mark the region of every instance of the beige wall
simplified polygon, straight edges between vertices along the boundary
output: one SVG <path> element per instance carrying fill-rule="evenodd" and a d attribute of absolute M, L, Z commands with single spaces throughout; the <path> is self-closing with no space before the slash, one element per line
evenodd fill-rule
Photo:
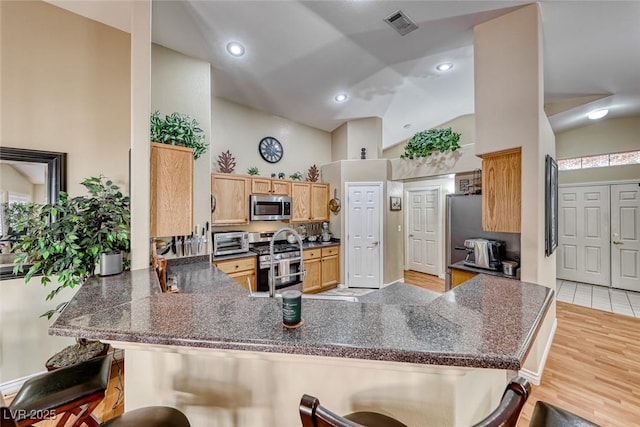
<path fill-rule="evenodd" d="M 453 131 L 461 134 L 460 141 L 459 140 L 460 145 L 465 145 L 475 143 L 475 117 L 472 113 L 468 115 L 463 115 L 435 127 L 438 128 L 446 128 L 451 127 Z M 404 152 L 404 147 L 409 139 L 406 139 L 384 149 L 382 153 L 382 157 L 390 159 L 399 158 Z"/>
<path fill-rule="evenodd" d="M 331 160 L 333 163 L 340 160 L 344 160 L 348 158 L 348 122 L 345 122 L 331 133 L 331 155 L 332 153 Z"/>
<path fill-rule="evenodd" d="M 558 159 L 636 150 L 640 150 L 640 116 L 615 118 L 595 122 L 586 126 L 556 134 L 556 153 Z M 564 171 L 559 172 L 559 180 L 561 184 L 626 180 L 637 180 L 640 176 L 640 164 L 636 165 L 631 165 Z"/>
<path fill-rule="evenodd" d="M 235 173 L 246 174 L 249 167 L 258 167 L 261 176 L 269 176 L 273 173 L 284 172 L 287 177 L 298 170 L 306 178 L 309 167 L 314 164 L 318 167 L 331 162 L 331 135 L 327 132 L 272 115 L 213 96 L 211 100 L 212 170 L 218 171 L 218 158 L 221 153 L 229 150 L 236 160 Z M 273 164 L 264 161 L 258 151 L 258 143 L 266 136 L 276 137 L 283 146 L 284 154 L 280 162 Z"/>
<path fill-rule="evenodd" d="M 188 115 L 197 120 L 200 128 L 204 131 L 205 143 L 211 144 L 211 80 L 210 63 L 190 57 L 153 43 L 152 47 L 151 100 L 151 111 L 159 110 L 161 117 L 176 112 Z M 194 224 L 204 226 L 206 221 L 210 221 L 210 168 L 211 146 L 208 151 L 195 161 L 194 166 Z"/>
<path fill-rule="evenodd" d="M 85 193 L 79 182 L 87 177 L 103 173 L 128 191 L 128 153 L 130 142 L 130 35 L 42 2 L 26 1 L 22 2 L 0 2 L 2 121 L 0 140 L 1 146 L 68 152 L 67 167 L 69 189 L 72 194 Z M 45 362 L 53 353 L 71 342 L 70 338 L 54 337 L 47 334 L 49 321 L 37 318 L 42 312 L 65 300 L 70 294 L 58 296 L 54 302 L 44 302 L 44 296 L 52 287 L 43 288 L 35 278 L 26 287 L 21 279 L 0 282 L 2 293 L 0 308 L 0 344 L 2 356 L 0 363 L 0 383 L 43 370 Z"/>
<path fill-rule="evenodd" d="M 4 191 L 29 196 L 30 200 L 33 201 L 34 191 L 34 185 L 29 180 L 29 179 L 11 165 L 6 163 L 0 163 L 0 191 Z"/>
<path fill-rule="evenodd" d="M 476 153 L 481 154 L 499 151 L 522 146 L 521 219 L 521 280 L 555 289 L 556 257 L 555 253 L 548 257 L 544 255 L 544 161 L 546 153 L 555 156 L 555 142 L 553 133 L 543 109 L 543 90 L 542 35 L 538 5 L 532 4 L 500 17 L 476 26 L 474 32 L 475 109 L 476 117 Z M 551 307 L 525 364 L 526 369 L 536 375 L 541 374 L 544 350 L 549 343 L 551 330 L 555 320 L 555 307 Z"/>

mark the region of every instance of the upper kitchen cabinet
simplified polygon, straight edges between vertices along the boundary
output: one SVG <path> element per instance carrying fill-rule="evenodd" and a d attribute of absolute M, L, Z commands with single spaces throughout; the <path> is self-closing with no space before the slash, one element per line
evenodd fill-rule
<path fill-rule="evenodd" d="M 483 155 L 482 164 L 482 226 L 485 231 L 521 233 L 521 148 Z"/>
<path fill-rule="evenodd" d="M 251 178 L 251 194 L 279 195 L 289 196 L 291 192 L 291 183 L 288 181 L 278 180 L 266 178 Z"/>
<path fill-rule="evenodd" d="M 291 182 L 291 195 L 293 207 L 292 211 L 291 222 L 324 221 L 329 219 L 328 211 L 329 191 L 329 184 L 323 183 Z"/>
<path fill-rule="evenodd" d="M 189 235 L 193 230 L 193 191 L 194 169 L 193 150 L 189 148 L 164 144 L 151 143 L 150 180 L 150 236 L 157 237 L 180 235 Z"/>
<path fill-rule="evenodd" d="M 212 173 L 211 178 L 212 210 L 212 217 L 211 222 L 213 226 L 220 225 L 249 224 L 249 200 L 251 189 L 251 178 L 247 176 L 221 173 Z"/>

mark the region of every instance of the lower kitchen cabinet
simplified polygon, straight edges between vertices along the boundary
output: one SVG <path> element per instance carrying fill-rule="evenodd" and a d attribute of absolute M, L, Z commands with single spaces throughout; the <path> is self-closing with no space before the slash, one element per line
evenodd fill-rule
<path fill-rule="evenodd" d="M 335 287 L 338 284 L 340 275 L 339 246 L 334 246 L 330 247 L 309 249 L 305 250 L 303 255 L 304 263 L 307 274 L 303 283 L 303 292 L 311 293 L 320 291 Z"/>
<path fill-rule="evenodd" d="M 455 269 L 451 269 L 451 287 L 452 289 L 469 280 L 477 275 L 478 273 L 462 270 Z"/>
<path fill-rule="evenodd" d="M 244 287 L 253 291 L 257 291 L 256 270 L 256 257 L 252 256 L 253 257 L 247 257 L 215 262 L 213 264 L 215 266 Z"/>
<path fill-rule="evenodd" d="M 321 286 L 323 290 L 337 286 L 340 274 L 339 251 L 339 246 L 322 248 L 322 282 Z"/>

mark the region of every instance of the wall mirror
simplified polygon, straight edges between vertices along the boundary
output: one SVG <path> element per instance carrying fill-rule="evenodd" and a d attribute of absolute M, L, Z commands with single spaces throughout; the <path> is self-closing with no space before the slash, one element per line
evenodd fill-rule
<path fill-rule="evenodd" d="M 11 247 L 17 237 L 12 233 L 4 211 L 4 203 L 27 203 L 31 202 L 39 204 L 50 203 L 57 200 L 60 192 L 66 190 L 66 153 L 33 150 L 5 147 L 0 147 L 0 280 L 5 280 L 23 276 L 13 274 L 13 261 L 16 255 L 10 252 Z M 28 270 L 25 265 L 24 272 Z"/>

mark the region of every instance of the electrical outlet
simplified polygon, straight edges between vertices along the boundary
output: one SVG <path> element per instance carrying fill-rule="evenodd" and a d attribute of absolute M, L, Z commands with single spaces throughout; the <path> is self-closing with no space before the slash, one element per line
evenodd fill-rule
<path fill-rule="evenodd" d="M 402 225 L 398 224 L 400 225 L 397 225 L 397 231 L 400 232 L 402 231 Z"/>

